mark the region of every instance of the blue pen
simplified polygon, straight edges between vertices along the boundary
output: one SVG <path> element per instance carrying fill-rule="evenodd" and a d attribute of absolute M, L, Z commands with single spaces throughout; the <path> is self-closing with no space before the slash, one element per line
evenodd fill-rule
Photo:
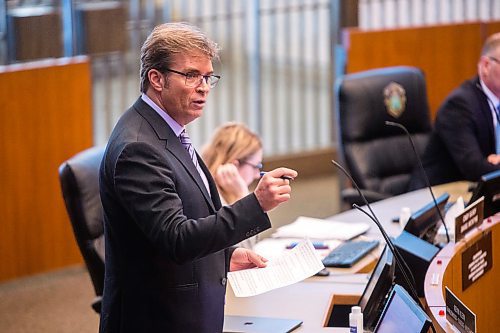
<path fill-rule="evenodd" d="M 279 178 L 283 179 L 288 180 L 293 180 L 293 178 L 289 176 L 284 175 Z M 268 172 L 263 171 L 260 172 L 260 177 L 262 177 Z"/>

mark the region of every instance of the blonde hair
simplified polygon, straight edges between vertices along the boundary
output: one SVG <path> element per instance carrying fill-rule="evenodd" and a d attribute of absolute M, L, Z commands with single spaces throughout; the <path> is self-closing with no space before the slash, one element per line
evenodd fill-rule
<path fill-rule="evenodd" d="M 224 164 L 232 162 L 236 160 L 243 161 L 247 159 L 252 155 L 258 152 L 262 147 L 262 143 L 258 135 L 253 132 L 243 124 L 239 123 L 228 123 L 218 128 L 215 132 L 210 142 L 204 148 L 202 152 L 203 159 L 212 175 L 214 175 L 219 167 Z M 219 192 L 226 202 L 230 204 L 238 199 L 219 187 Z"/>
<path fill-rule="evenodd" d="M 218 58 L 219 47 L 216 43 L 208 38 L 199 28 L 184 22 L 179 22 L 175 23 L 167 23 L 156 26 L 147 38 L 141 49 L 141 67 L 140 71 L 141 83 L 141 92 L 146 92 L 150 84 L 148 76 L 148 72 L 152 69 L 156 69 L 162 73 L 164 73 L 171 63 L 173 55 L 181 53 L 187 54 L 197 52 L 207 56 L 211 60 Z"/>

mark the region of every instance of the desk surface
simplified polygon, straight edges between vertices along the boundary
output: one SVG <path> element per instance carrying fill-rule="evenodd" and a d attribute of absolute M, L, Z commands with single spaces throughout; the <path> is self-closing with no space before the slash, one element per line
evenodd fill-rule
<path fill-rule="evenodd" d="M 426 188 L 416 191 L 410 192 L 384 200 L 370 204 L 375 214 L 384 227 L 388 234 L 395 237 L 399 235 L 401 231 L 401 226 L 397 223 L 391 222 L 393 218 L 399 216 L 401 207 L 409 207 L 412 213 L 432 201 L 432 197 L 429 190 Z M 362 213 L 356 210 L 349 210 L 330 217 L 329 219 L 347 222 L 362 222 L 371 224 L 370 230 L 365 235 L 372 238 L 381 238 L 380 232 L 371 220 Z M 433 187 L 434 194 L 436 198 L 446 192 L 450 195 L 449 202 L 454 202 L 461 194 L 467 201 L 471 194 L 467 192 L 470 183 L 466 181 L 440 185 Z"/>
<path fill-rule="evenodd" d="M 248 315 L 253 316 L 298 319 L 304 322 L 296 331 L 301 333 L 322 331 L 329 332 L 349 332 L 349 328 L 327 328 L 323 326 L 329 309 L 332 294 L 359 295 L 363 292 L 367 279 L 367 274 L 355 274 L 353 275 L 338 275 L 326 277 L 314 277 L 292 285 L 274 290 L 257 296 L 242 298 L 235 297 L 231 288 L 228 287 L 226 299 L 226 314 L 233 315 Z"/>
<path fill-rule="evenodd" d="M 300 319 L 304 323 L 295 331 L 300 333 L 313 332 L 349 332 L 349 328 L 338 328 L 324 327 L 324 322 L 329 311 L 332 295 L 361 295 L 368 279 L 366 274 L 353 274 L 352 270 L 337 269 L 329 277 L 312 277 L 301 282 L 256 296 L 244 298 L 236 298 L 230 286 L 227 291 L 225 312 L 229 315 L 240 315 Z M 428 189 L 422 189 L 378 202 L 371 205 L 375 213 L 390 235 L 397 236 L 401 231 L 399 224 L 391 222 L 392 218 L 399 215 L 400 208 L 404 206 L 409 207 L 413 212 L 433 200 Z M 436 197 L 445 192 L 449 193 L 452 200 L 456 200 L 457 196 L 467 192 L 468 182 L 460 182 L 436 187 L 435 192 Z M 363 222 L 373 224 L 364 214 L 356 210 L 350 210 L 330 217 L 329 219 L 347 222 Z M 380 233 L 376 226 L 372 226 L 366 235 L 375 238 L 381 238 Z"/>

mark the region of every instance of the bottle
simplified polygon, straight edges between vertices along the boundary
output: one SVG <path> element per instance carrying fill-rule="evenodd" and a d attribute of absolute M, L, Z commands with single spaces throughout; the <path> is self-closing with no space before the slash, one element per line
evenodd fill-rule
<path fill-rule="evenodd" d="M 408 221 L 411 216 L 411 211 L 409 207 L 402 207 L 400 212 L 399 221 L 400 226 L 404 229 L 404 228 Z"/>
<path fill-rule="evenodd" d="M 351 314 L 350 312 L 349 317 L 350 333 L 363 333 L 363 315 L 359 306 L 353 306 L 351 309 Z"/>

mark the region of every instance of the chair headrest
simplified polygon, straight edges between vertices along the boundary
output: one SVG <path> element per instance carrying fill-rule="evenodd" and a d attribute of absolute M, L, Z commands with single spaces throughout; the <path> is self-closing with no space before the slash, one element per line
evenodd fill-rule
<path fill-rule="evenodd" d="M 385 125 L 385 121 L 397 122 L 405 126 L 410 133 L 422 133 L 429 132 L 431 128 L 424 73 L 419 68 L 404 66 L 397 66 L 372 70 L 346 75 L 340 78 L 337 83 L 338 96 L 337 119 L 340 123 L 342 141 L 346 142 L 357 141 L 367 141 L 377 138 L 393 136 L 402 134 L 401 130 Z"/>
<path fill-rule="evenodd" d="M 74 228 L 78 229 L 78 235 L 86 239 L 94 239 L 103 234 L 103 210 L 99 193 L 99 170 L 105 147 L 93 147 L 77 154 L 62 164 L 59 171 L 63 193 L 67 209 Z"/>

